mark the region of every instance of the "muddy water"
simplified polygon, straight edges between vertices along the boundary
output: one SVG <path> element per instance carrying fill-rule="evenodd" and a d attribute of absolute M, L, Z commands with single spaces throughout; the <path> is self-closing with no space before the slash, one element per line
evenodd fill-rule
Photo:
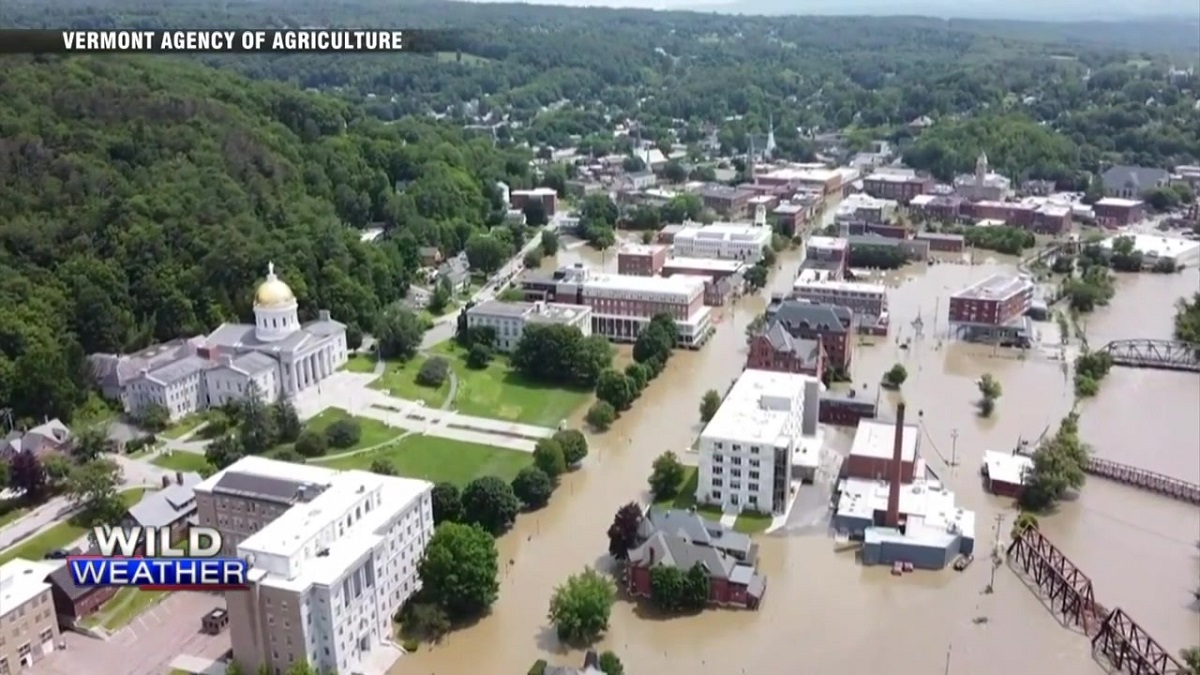
<path fill-rule="evenodd" d="M 696 617 L 661 619 L 624 600 L 614 607 L 610 631 L 598 648 L 618 651 L 628 671 L 767 675 L 802 672 L 889 672 L 901 675 L 945 672 L 1008 675 L 1013 672 L 1070 674 L 1099 672 L 1084 638 L 1060 626 L 1037 598 L 1005 567 L 995 572 L 996 593 L 983 595 L 992 570 L 983 558 L 964 573 L 919 573 L 896 580 L 884 570 L 861 568 L 822 535 L 761 536 L 761 565 L 769 580 L 766 602 L 758 612 L 712 611 Z M 490 617 L 398 662 L 393 674 L 524 673 L 536 658 L 578 666 L 582 653 L 560 648 L 545 618 L 554 585 L 588 565 L 607 567 L 605 532 L 614 510 L 623 502 L 643 498 L 652 460 L 664 450 L 684 451 L 699 430 L 697 404 L 704 390 L 724 387 L 738 375 L 744 362 L 744 328 L 765 305 L 760 296 L 723 310 L 717 335 L 701 352 L 680 352 L 634 408 L 607 433 L 594 436 L 586 468 L 568 477 L 548 508 L 523 518 L 500 543 L 503 577 L 500 597 Z M 983 494 L 976 473 L 984 449 L 1010 449 L 1018 437 L 1034 438 L 1071 408 L 1070 386 L 1060 363 L 1040 354 L 1024 360 L 939 338 L 947 327 L 933 318 L 953 290 L 1011 264 L 997 259 L 976 266 L 947 264 L 912 269 L 890 280 L 894 336 L 858 350 L 854 369 L 859 389 L 898 361 L 911 373 L 903 394 L 911 411 L 921 411 L 924 452 L 935 469 L 959 494 L 962 505 L 977 510 L 979 550 L 986 553 L 997 535 L 996 514 L 1009 516 L 998 532 L 1005 535 L 1012 520 L 1009 503 Z M 1197 509 L 1094 480 L 1079 500 L 1046 520 L 1045 527 L 1096 581 L 1100 601 L 1124 606 L 1173 651 L 1200 632 L 1200 622 L 1186 604 L 1197 578 L 1195 540 L 1200 524 Z M 1165 430 L 1157 437 L 1164 458 L 1200 447 L 1196 423 L 1196 380 L 1116 371 L 1091 407 L 1108 411 L 1084 416 L 1085 431 L 1100 453 L 1117 457 L 1130 433 L 1173 415 L 1192 430 Z M 1129 286 L 1110 309 L 1094 318 L 1089 334 L 1120 330 L 1125 310 L 1140 312 L 1139 326 L 1169 328 L 1171 302 L 1196 278 L 1172 277 Z M 992 419 L 982 421 L 974 414 L 975 379 L 987 371 L 1001 379 L 1005 392 Z M 611 269 L 616 257 L 573 248 L 559 253 L 558 263 L 582 260 Z M 790 254 L 772 284 L 786 290 L 799 262 Z M 1139 381 L 1139 397 L 1126 396 L 1132 381 Z M 919 337 L 911 322 L 920 316 L 924 325 Z M 1153 568 L 1153 580 L 1136 573 Z M 1134 437 L 1145 447 L 1151 436 Z M 901 350 L 896 334 L 910 346 Z"/>

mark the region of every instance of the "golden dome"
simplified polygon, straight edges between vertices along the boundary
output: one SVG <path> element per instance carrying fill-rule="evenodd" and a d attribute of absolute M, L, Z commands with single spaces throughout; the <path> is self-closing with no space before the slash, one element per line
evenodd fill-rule
<path fill-rule="evenodd" d="M 275 275 L 273 262 L 268 265 L 268 274 L 266 280 L 258 286 L 255 295 L 255 305 L 268 307 L 286 305 L 296 302 L 295 297 L 289 286 Z"/>

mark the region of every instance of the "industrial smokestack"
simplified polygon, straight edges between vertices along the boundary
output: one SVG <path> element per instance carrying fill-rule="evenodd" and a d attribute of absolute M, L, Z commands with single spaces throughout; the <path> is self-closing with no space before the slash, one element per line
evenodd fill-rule
<path fill-rule="evenodd" d="M 902 480 L 902 470 L 905 414 L 905 404 L 902 402 L 897 405 L 893 455 L 891 469 L 891 474 L 889 486 L 888 507 L 886 518 L 886 524 L 890 527 L 898 527 L 900 523 L 899 505 Z"/>

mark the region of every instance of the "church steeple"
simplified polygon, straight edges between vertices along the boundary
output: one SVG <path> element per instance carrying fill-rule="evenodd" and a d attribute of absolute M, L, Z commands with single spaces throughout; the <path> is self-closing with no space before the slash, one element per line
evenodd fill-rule
<path fill-rule="evenodd" d="M 754 170 L 755 160 L 755 149 L 753 136 L 751 136 L 749 140 L 749 146 L 745 161 L 745 169 L 744 173 L 747 182 L 753 183 L 755 179 Z"/>
<path fill-rule="evenodd" d="M 766 143 L 767 146 L 764 153 L 766 157 L 771 158 L 776 147 L 776 141 L 774 132 L 773 115 L 769 113 L 769 128 Z"/>

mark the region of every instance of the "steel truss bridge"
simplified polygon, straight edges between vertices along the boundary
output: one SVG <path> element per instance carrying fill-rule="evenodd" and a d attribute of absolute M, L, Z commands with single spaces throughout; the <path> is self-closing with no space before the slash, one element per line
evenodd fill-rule
<path fill-rule="evenodd" d="M 1200 345 L 1166 340 L 1132 339 L 1112 341 L 1098 350 L 1109 355 L 1114 365 L 1138 368 L 1159 369 L 1200 373 Z"/>
<path fill-rule="evenodd" d="M 1029 527 L 1011 543 L 1006 554 L 1010 566 L 1048 600 L 1052 611 L 1061 617 L 1064 623 L 1079 626 L 1090 637 L 1093 654 L 1107 661 L 1115 672 L 1137 675 L 1187 675 L 1190 671 L 1121 609 L 1108 610 L 1096 602 L 1091 580 L 1047 538 L 1036 527 Z"/>

